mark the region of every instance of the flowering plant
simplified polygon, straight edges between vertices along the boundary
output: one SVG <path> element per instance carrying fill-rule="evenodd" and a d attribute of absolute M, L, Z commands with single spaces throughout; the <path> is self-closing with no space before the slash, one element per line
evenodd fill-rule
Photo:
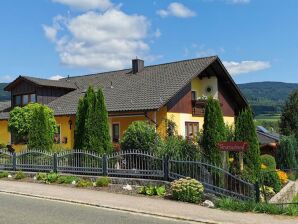
<path fill-rule="evenodd" d="M 201 202 L 204 190 L 204 188 L 202 184 L 198 181 L 189 177 L 185 178 L 182 178 L 178 180 L 173 181 L 171 184 L 171 189 L 173 194 L 173 198 L 176 200 L 182 201 L 186 202 L 197 203 Z"/>

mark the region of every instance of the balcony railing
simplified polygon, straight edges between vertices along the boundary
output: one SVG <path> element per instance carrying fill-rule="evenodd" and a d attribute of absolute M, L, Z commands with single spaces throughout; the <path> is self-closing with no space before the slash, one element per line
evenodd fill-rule
<path fill-rule="evenodd" d="M 192 115 L 195 116 L 204 116 L 205 112 L 205 109 L 207 102 L 206 100 L 192 100 Z"/>

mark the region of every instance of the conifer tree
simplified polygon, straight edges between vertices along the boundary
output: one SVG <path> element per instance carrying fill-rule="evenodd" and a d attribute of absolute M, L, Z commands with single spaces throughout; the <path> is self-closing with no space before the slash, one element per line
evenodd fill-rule
<path fill-rule="evenodd" d="M 285 103 L 283 107 L 281 116 L 280 121 L 280 130 L 281 134 L 286 136 L 295 135 L 295 136 L 298 141 L 298 90 L 296 90 L 289 96 Z"/>
<path fill-rule="evenodd" d="M 248 108 L 242 111 L 241 111 L 237 118 L 236 122 L 235 133 L 235 140 L 238 141 L 243 141 L 248 143 L 249 144 L 247 152 L 245 152 L 243 157 L 244 163 L 244 173 L 246 178 L 250 181 L 254 182 L 258 179 L 260 171 L 260 149 L 256 131 L 256 127 L 253 118 L 252 112 L 250 108 Z"/>
<path fill-rule="evenodd" d="M 207 106 L 206 104 L 205 112 L 203 130 L 202 143 L 204 154 L 210 162 L 217 166 L 222 166 L 222 162 L 223 156 L 222 152 L 220 152 L 218 146 L 219 142 L 227 140 L 226 139 L 226 130 L 221 109 L 218 100 L 212 99 L 214 98 L 209 98 L 207 101 Z"/>
<path fill-rule="evenodd" d="M 89 87 L 84 97 L 79 102 L 76 120 L 75 137 L 75 147 L 78 149 L 82 149 L 90 151 L 95 151 L 101 153 L 111 152 L 112 147 L 111 140 L 109 132 L 108 117 L 108 113 L 106 108 L 103 94 L 100 88 L 96 93 L 93 88 L 94 87 Z"/>
<path fill-rule="evenodd" d="M 85 128 L 85 122 L 87 110 L 87 102 L 85 98 L 86 97 L 79 99 L 78 109 L 76 115 L 75 130 L 75 134 L 74 145 L 75 149 L 83 149 L 84 132 Z"/>
<path fill-rule="evenodd" d="M 52 131 L 51 130 L 51 126 L 50 121 L 47 117 L 45 113 L 45 109 L 44 106 L 35 107 L 32 115 L 32 120 L 29 132 L 28 144 L 28 148 L 31 149 L 35 149 L 47 151 L 51 150 L 54 142 L 54 135 Z"/>
<path fill-rule="evenodd" d="M 103 152 L 110 152 L 112 149 L 111 139 L 109 131 L 108 118 L 108 111 L 107 111 L 103 93 L 101 89 L 98 89 L 96 96 L 97 97 L 96 106 L 96 112 L 95 114 L 99 123 L 99 138 L 101 145 L 102 143 L 102 148 Z"/>

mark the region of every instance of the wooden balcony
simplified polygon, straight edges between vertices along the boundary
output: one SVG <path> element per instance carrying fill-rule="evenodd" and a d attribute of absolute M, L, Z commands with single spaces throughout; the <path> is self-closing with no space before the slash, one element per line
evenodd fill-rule
<path fill-rule="evenodd" d="M 199 117 L 203 117 L 205 113 L 205 109 L 207 102 L 206 100 L 192 100 L 192 115 L 195 116 Z"/>

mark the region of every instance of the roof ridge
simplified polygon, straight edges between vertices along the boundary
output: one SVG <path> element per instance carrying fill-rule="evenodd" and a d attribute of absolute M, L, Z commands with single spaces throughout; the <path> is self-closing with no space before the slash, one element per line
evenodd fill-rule
<path fill-rule="evenodd" d="M 212 58 L 218 58 L 218 55 L 213 55 L 211 56 L 202 57 L 198 58 L 195 58 L 180 60 L 169 62 L 167 62 L 159 64 L 144 66 L 144 69 L 147 68 L 153 67 L 166 65 L 171 64 L 181 63 L 186 62 L 197 60 L 200 60 Z M 127 68 L 125 69 L 115 70 L 111 71 L 95 73 L 91 74 L 75 76 L 71 77 L 69 77 L 69 79 L 80 78 L 85 77 L 98 75 L 112 73 L 124 71 L 129 70 L 131 70 L 131 68 Z M 64 78 L 62 79 L 66 79 L 68 78 Z"/>

